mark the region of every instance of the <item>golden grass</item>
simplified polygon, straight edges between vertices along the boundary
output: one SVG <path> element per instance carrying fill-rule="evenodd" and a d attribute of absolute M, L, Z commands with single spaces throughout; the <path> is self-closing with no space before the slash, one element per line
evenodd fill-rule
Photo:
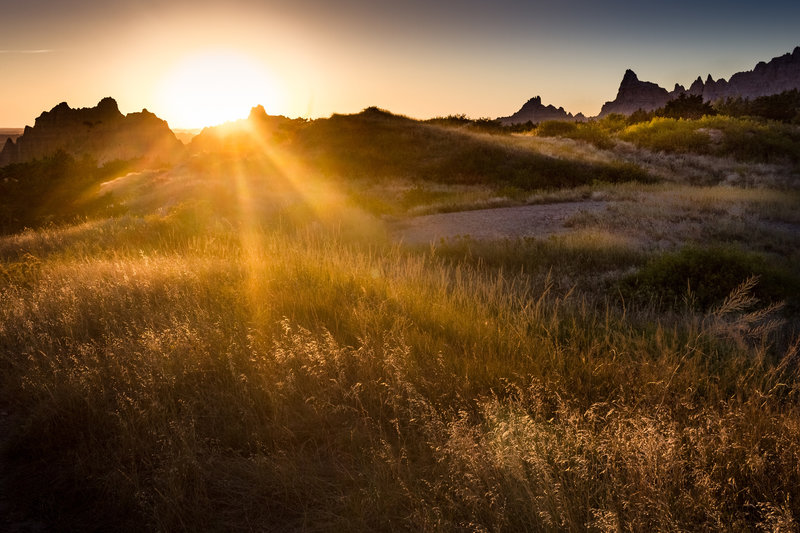
<path fill-rule="evenodd" d="M 770 332 L 748 335 L 756 323 L 735 323 L 740 312 L 664 316 L 630 301 L 620 309 L 597 293 L 561 291 L 541 272 L 517 273 L 431 251 L 416 254 L 379 241 L 350 236 L 327 221 L 297 229 L 232 228 L 208 220 L 199 228 L 169 216 L 101 221 L 10 236 L 0 243 L 6 275 L 0 281 L 0 360 L 3 404 L 15 414 L 16 427 L 4 452 L 17 487 L 15 503 L 27 514 L 55 523 L 119 529 L 298 530 L 380 529 L 603 530 L 766 528 L 794 522 L 800 477 L 797 344 L 777 348 Z M 612 232 L 586 231 L 546 244 L 578 250 L 587 258 L 630 243 Z"/>
<path fill-rule="evenodd" d="M 124 215 L 25 231 L 0 238 L 0 404 L 11 432 L 2 438 L 3 491 L 13 519 L 38 521 L 54 529 L 141 531 L 329 530 L 506 531 L 792 530 L 800 513 L 800 340 L 796 316 L 753 298 L 752 279 L 705 312 L 690 306 L 665 311 L 647 298 L 623 297 L 614 284 L 665 248 L 735 241 L 797 272 L 796 196 L 795 192 L 671 184 L 587 184 L 571 189 L 530 191 L 497 184 L 441 184 L 396 176 L 377 182 L 329 179 L 281 160 L 246 162 L 209 157 L 157 172 L 134 174 L 105 185 L 129 211 Z M 495 197 L 522 204 L 602 198 L 613 203 L 607 212 L 572 218 L 570 232 L 550 239 L 485 243 L 463 241 L 413 249 L 389 242 L 380 214 L 400 215 L 496 202 Z M 609 164 L 618 154 L 556 139 L 471 135 L 484 143 Z"/>

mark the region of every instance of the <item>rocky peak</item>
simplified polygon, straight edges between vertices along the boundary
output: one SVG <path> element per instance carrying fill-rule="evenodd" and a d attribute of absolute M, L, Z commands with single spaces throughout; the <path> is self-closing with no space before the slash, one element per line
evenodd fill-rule
<path fill-rule="evenodd" d="M 736 73 L 729 80 L 721 79 L 711 85 L 707 80 L 702 93 L 704 101 L 713 101 L 721 98 L 738 97 L 748 99 L 780 93 L 789 90 L 800 89 L 800 47 L 796 47 L 792 52 L 772 59 L 768 62 L 758 62 L 753 70 Z"/>
<path fill-rule="evenodd" d="M 264 106 L 259 104 L 251 109 L 248 118 L 249 121 L 265 121 L 269 116 L 266 112 Z"/>
<path fill-rule="evenodd" d="M 698 77 L 691 85 L 687 93 L 694 96 L 703 94 L 704 83 L 699 75 Z"/>
<path fill-rule="evenodd" d="M 677 98 L 682 94 L 693 96 L 702 96 L 705 102 L 731 97 L 752 98 L 780 93 L 787 90 L 800 89 L 800 45 L 791 52 L 774 58 L 768 62 L 760 62 L 750 71 L 736 73 L 728 80 L 721 78 L 715 81 L 709 73 L 705 81 L 699 76 L 687 90 L 681 85 L 675 84 L 673 91 L 669 92 L 653 83 L 639 81 L 635 73 L 629 69 L 625 71 L 616 99 L 605 104 L 601 110 L 600 117 L 610 113 L 630 114 L 639 109 L 652 110 L 662 106 L 671 99 Z"/>
<path fill-rule="evenodd" d="M 572 114 L 565 111 L 563 107 L 556 107 L 552 105 L 543 106 L 541 96 L 535 96 L 527 101 L 520 110 L 510 116 L 504 117 L 499 117 L 497 120 L 506 125 L 515 124 L 522 124 L 528 122 L 537 123 L 548 120 L 577 120 Z"/>
<path fill-rule="evenodd" d="M 620 86 L 628 86 L 633 85 L 639 82 L 638 77 L 633 70 L 627 69 L 625 72 Z"/>
<path fill-rule="evenodd" d="M 637 75 L 629 68 L 624 75 L 615 100 L 604 104 L 600 113 L 601 117 L 611 113 L 630 114 L 640 109 L 647 111 L 663 106 L 669 99 L 669 93 L 655 83 L 639 80 Z"/>
<path fill-rule="evenodd" d="M 101 99 L 96 108 L 99 113 L 110 114 L 119 114 L 120 112 L 116 100 L 111 97 L 105 97 Z"/>
<path fill-rule="evenodd" d="M 155 158 L 170 159 L 182 150 L 182 146 L 165 122 L 146 110 L 141 112 L 122 115 L 114 98 L 106 97 L 101 100 L 96 107 L 73 109 L 65 101 L 38 116 L 33 127 L 27 126 L 16 142 L 6 143 L 0 155 L 0 166 L 45 157 L 61 150 L 74 155 L 89 155 L 101 163 L 117 159 L 132 159 L 146 156 Z"/>

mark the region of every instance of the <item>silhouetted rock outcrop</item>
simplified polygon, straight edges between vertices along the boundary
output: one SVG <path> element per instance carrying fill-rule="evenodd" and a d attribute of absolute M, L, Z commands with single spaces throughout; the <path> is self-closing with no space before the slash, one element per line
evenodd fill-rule
<path fill-rule="evenodd" d="M 665 89 L 652 82 L 640 81 L 637 76 L 632 70 L 627 69 L 621 83 L 615 100 L 604 104 L 599 116 L 604 116 L 611 113 L 630 114 L 640 109 L 647 111 L 662 107 L 670 98 L 670 93 Z"/>
<path fill-rule="evenodd" d="M 22 135 L 15 141 L 8 140 L 0 153 L 0 166 L 42 158 L 62 150 L 76 156 L 89 155 L 101 163 L 113 160 L 126 160 L 140 158 L 167 160 L 171 159 L 183 152 L 183 147 L 165 122 L 146 110 L 122 116 L 115 100 L 107 97 L 101 100 L 95 108 L 71 109 L 66 102 L 57 105 L 50 112 L 44 112 L 37 118 L 33 127 L 27 126 Z"/>
<path fill-rule="evenodd" d="M 754 70 L 737 73 L 732 76 L 729 81 L 719 80 L 709 87 L 707 82 L 703 94 L 704 100 L 708 101 L 720 98 L 735 97 L 752 98 L 771 95 L 794 89 L 800 89 L 800 47 L 796 47 L 793 52 L 774 58 L 768 63 L 761 62 L 757 64 Z"/>
<path fill-rule="evenodd" d="M 528 122 L 537 123 L 550 120 L 577 120 L 581 121 L 586 119 L 581 113 L 574 116 L 570 113 L 566 112 L 563 107 L 556 108 L 552 105 L 543 106 L 540 96 L 536 96 L 525 103 L 520 110 L 508 117 L 501 117 L 496 119 L 504 125 L 517 124 L 522 124 Z"/>
<path fill-rule="evenodd" d="M 696 78 L 687 91 L 683 86 L 676 84 L 672 93 L 654 83 L 639 81 L 633 70 L 627 70 L 621 83 L 616 99 L 603 105 L 600 116 L 604 116 L 610 113 L 630 114 L 640 109 L 650 111 L 663 106 L 666 102 L 683 94 L 690 96 L 702 96 L 703 101 L 710 102 L 725 98 L 736 97 L 747 99 L 778 94 L 787 90 L 800 89 L 800 47 L 796 47 L 793 52 L 774 58 L 767 63 L 759 62 L 752 71 L 739 72 L 731 76 L 730 80 L 720 79 L 714 80 L 709 73 L 704 83 L 701 77 Z"/>

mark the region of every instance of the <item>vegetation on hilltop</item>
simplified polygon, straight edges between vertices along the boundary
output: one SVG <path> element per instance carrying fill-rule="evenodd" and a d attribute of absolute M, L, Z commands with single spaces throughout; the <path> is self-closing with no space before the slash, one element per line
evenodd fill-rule
<path fill-rule="evenodd" d="M 97 195 L 99 184 L 118 175 L 131 163 L 113 162 L 99 167 L 95 161 L 88 157 L 77 159 L 62 151 L 49 157 L 30 162 L 13 164 L 0 168 L 0 234 L 17 232 L 26 227 L 37 227 L 50 223 L 63 223 L 91 216 L 109 216 L 119 211 L 109 196 Z"/>
<path fill-rule="evenodd" d="M 658 152 L 712 155 L 722 158 L 733 158 L 740 161 L 764 163 L 787 164 L 797 167 L 800 162 L 800 127 L 771 121 L 725 116 L 705 116 L 696 119 L 670 118 L 657 116 L 642 122 L 641 117 L 627 118 L 620 115 L 610 115 L 601 119 L 584 123 L 544 122 L 535 130 L 535 134 L 547 137 L 562 137 L 591 143 L 601 149 L 612 149 L 618 140 L 630 142 L 639 147 Z"/>

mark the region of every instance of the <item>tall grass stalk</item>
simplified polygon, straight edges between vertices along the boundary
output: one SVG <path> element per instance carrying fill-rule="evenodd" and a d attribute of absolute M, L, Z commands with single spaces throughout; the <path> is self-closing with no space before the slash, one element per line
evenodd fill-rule
<path fill-rule="evenodd" d="M 432 250 L 414 252 L 376 241 L 363 241 L 319 225 L 290 231 L 208 224 L 201 229 L 171 220 L 123 218 L 62 229 L 53 228 L 6 238 L 0 245 L 4 268 L 0 283 L 0 403 L 15 418 L 3 450 L 18 514 L 80 529 L 155 530 L 571 530 L 672 530 L 776 528 L 800 515 L 800 424 L 797 342 L 781 345 L 769 329 L 740 341 L 718 328 L 720 320 L 738 313 L 749 286 L 711 313 L 665 313 L 642 302 L 627 302 L 623 309 L 600 293 L 562 287 L 545 275 Z M 588 257 L 603 257 L 604 250 L 587 251 Z M 786 336 L 790 325 L 774 325 Z"/>

